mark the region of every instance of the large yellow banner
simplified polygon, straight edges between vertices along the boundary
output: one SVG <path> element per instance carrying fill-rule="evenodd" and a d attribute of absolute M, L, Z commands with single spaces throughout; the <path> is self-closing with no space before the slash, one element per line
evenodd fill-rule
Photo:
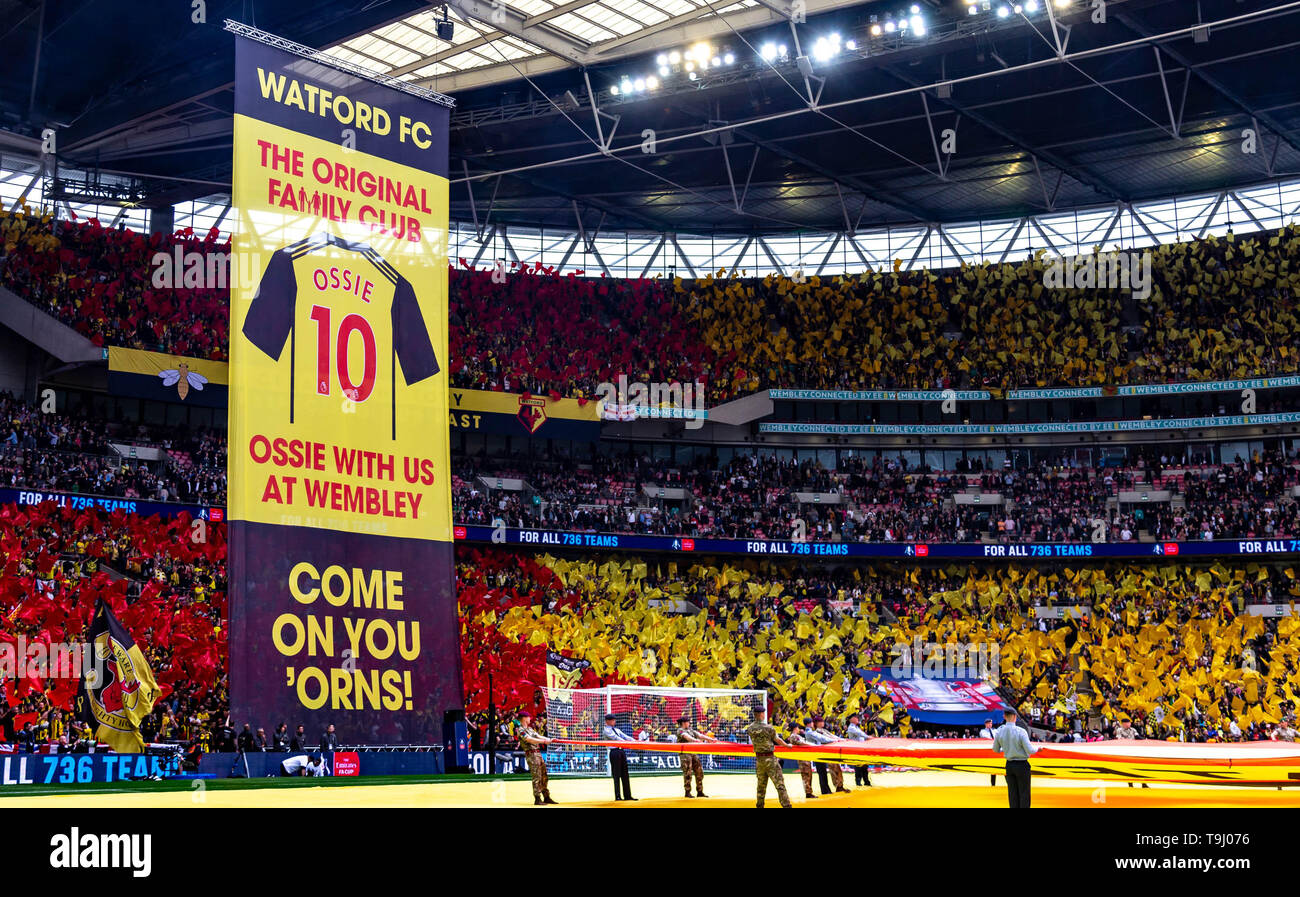
<path fill-rule="evenodd" d="M 306 50 L 294 54 L 255 36 L 238 41 L 232 200 L 240 220 L 232 242 L 242 270 L 258 272 L 252 282 L 234 285 L 231 301 L 230 421 L 231 697 L 233 719 L 257 727 L 292 719 L 323 732 L 331 724 L 343 744 L 439 741 L 444 711 L 460 706 L 459 655 L 453 573 L 449 462 L 447 263 L 448 186 L 446 164 L 449 103 L 348 72 Z"/>
<path fill-rule="evenodd" d="M 231 422 L 232 464 L 231 519 L 447 541 L 450 533 L 450 504 L 447 417 L 446 179 L 421 175 L 402 165 L 238 115 L 234 118 L 236 146 L 257 148 L 236 158 L 234 204 L 253 220 L 235 240 L 236 249 L 263 261 L 261 281 L 237 288 L 232 296 L 232 394 L 239 398 Z M 384 184 L 392 206 L 359 192 L 360 184 Z M 310 213 L 316 201 L 333 210 L 338 220 Z M 256 227 L 260 209 L 274 217 L 275 227 Z M 306 198 L 325 191 L 329 200 Z"/>

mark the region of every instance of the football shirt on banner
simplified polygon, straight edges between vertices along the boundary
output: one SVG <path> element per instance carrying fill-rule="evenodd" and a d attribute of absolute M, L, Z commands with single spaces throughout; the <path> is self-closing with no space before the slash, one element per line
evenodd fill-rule
<path fill-rule="evenodd" d="M 317 234 L 274 252 L 244 320 L 243 334 L 268 357 L 283 363 L 288 341 L 288 423 L 293 423 L 296 414 L 337 413 L 343 400 L 351 400 L 357 424 L 381 429 L 397 439 L 397 369 L 400 363 L 403 384 L 408 387 L 434 376 L 440 368 L 413 286 L 369 246 L 327 234 Z M 323 406 L 313 411 L 313 401 Z"/>

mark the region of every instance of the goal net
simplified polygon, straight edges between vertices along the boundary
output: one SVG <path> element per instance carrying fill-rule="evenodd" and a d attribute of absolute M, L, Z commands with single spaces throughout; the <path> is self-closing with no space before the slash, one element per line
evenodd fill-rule
<path fill-rule="evenodd" d="M 755 711 L 767 707 L 767 693 L 763 690 L 747 690 L 610 686 L 592 689 L 546 688 L 547 734 L 556 739 L 602 741 L 606 714 L 614 714 L 614 726 L 634 740 L 626 751 L 630 773 L 663 773 L 682 768 L 679 754 L 636 750 L 636 742 L 675 742 L 679 719 L 685 716 L 691 729 L 720 741 L 749 742 L 744 730 L 753 720 Z M 609 774 L 608 749 L 576 745 L 551 744 L 547 750 L 548 771 L 555 774 Z M 753 758 L 705 755 L 700 758 L 706 772 L 753 770 Z"/>

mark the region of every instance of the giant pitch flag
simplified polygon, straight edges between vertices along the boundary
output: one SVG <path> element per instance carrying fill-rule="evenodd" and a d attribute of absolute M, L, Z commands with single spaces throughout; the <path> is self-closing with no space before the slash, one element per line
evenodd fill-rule
<path fill-rule="evenodd" d="M 92 728 L 97 740 L 106 743 L 114 752 L 141 753 L 145 746 L 139 731 L 141 722 L 152 710 L 161 692 L 146 658 L 106 603 L 101 598 L 87 637 L 95 654 L 80 683 L 76 703 L 77 716 Z"/>
<path fill-rule="evenodd" d="M 235 24 L 237 34 L 233 202 L 240 219 L 233 243 L 242 270 L 258 272 L 254 281 L 232 288 L 230 387 L 230 655 L 232 724 L 269 727 L 302 722 L 313 735 L 334 723 L 344 744 L 439 742 L 444 711 L 461 705 L 458 635 L 453 579 L 447 419 L 447 140 L 450 102 L 435 94 L 374 81 L 311 52 Z"/>

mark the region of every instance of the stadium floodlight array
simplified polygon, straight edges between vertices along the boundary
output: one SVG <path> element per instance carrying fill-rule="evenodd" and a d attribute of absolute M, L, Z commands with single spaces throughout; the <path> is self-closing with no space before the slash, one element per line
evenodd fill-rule
<path fill-rule="evenodd" d="M 668 688 L 613 685 L 594 689 L 546 689 L 546 734 L 557 739 L 601 741 L 605 715 L 613 712 L 616 726 L 639 742 L 675 742 L 678 718 L 686 716 L 691 728 L 722 741 L 749 742 L 745 731 L 757 710 L 767 707 L 767 693 L 763 690 Z M 552 744 L 547 749 L 548 772 L 557 775 L 609 775 L 608 749 L 587 746 Z M 680 771 L 680 758 L 677 754 L 636 750 L 633 742 L 627 749 L 629 772 L 636 774 Z M 705 772 L 752 771 L 753 759 L 707 755 L 701 758 Z"/>

